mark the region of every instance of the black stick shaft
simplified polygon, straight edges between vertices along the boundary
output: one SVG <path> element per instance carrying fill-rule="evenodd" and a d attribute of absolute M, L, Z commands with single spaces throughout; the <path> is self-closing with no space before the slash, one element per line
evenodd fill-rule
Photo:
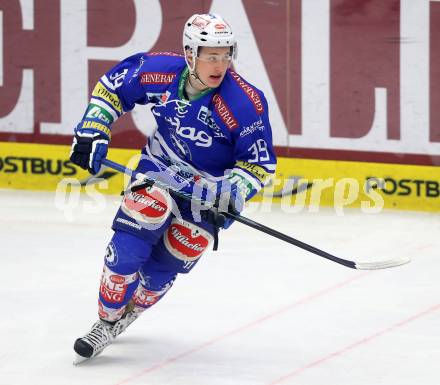
<path fill-rule="evenodd" d="M 248 226 L 272 236 L 324 258 L 339 264 L 353 269 L 364 270 L 373 270 L 384 269 L 399 266 L 411 262 L 410 258 L 405 256 L 389 260 L 385 260 L 376 262 L 356 262 L 340 258 L 326 252 L 308 244 L 249 219 L 238 214 L 230 213 L 223 213 L 228 217 Z M 212 202 L 204 201 L 197 197 L 195 197 L 190 193 L 176 189 L 169 185 L 160 181 L 153 180 L 140 173 L 134 171 L 108 159 L 104 159 L 102 163 L 107 166 L 142 181 L 166 190 L 173 196 L 189 201 L 195 202 L 206 210 L 217 210 L 212 206 Z"/>
<path fill-rule="evenodd" d="M 355 262 L 343 259 L 335 256 L 299 240 L 289 236 L 274 229 L 268 227 L 262 224 L 240 215 L 236 215 L 232 213 L 226 213 L 227 216 L 239 222 L 255 229 L 291 244 L 317 255 L 332 261 L 350 268 L 356 269 L 356 265 Z"/>
<path fill-rule="evenodd" d="M 356 263 L 352 261 L 343 259 L 335 256 L 317 248 L 266 226 L 262 224 L 240 215 L 232 213 L 225 213 L 225 215 L 243 224 L 269 235 L 277 238 L 314 254 L 332 261 L 350 268 L 356 269 Z M 108 159 L 104 159 L 102 163 L 107 166 L 121 172 L 135 177 L 139 179 L 142 178 L 147 181 L 151 181 L 149 179 L 141 174 Z M 192 197 L 191 195 L 180 191 L 175 191 L 170 186 L 168 190 L 170 194 L 186 200 L 191 201 Z"/>

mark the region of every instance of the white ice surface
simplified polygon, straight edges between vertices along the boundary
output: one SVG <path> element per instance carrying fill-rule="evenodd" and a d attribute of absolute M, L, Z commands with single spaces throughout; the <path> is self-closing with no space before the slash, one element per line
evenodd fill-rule
<path fill-rule="evenodd" d="M 330 208 L 314 213 L 285 214 L 276 208 L 270 213 L 253 213 L 250 217 L 341 257 L 364 261 L 380 260 L 406 255 L 413 257 L 411 264 L 389 270 L 369 272 L 355 271 L 328 261 L 239 224 L 221 234 L 220 252 L 208 252 L 189 275 L 179 277 L 169 294 L 134 323 L 119 339 L 92 362 L 78 367 L 72 365 L 74 339 L 88 330 L 96 318 L 98 281 L 106 245 L 111 236 L 110 224 L 117 206 L 118 197 L 106 198 L 106 210 L 89 214 L 84 207 L 85 197 L 69 222 L 55 206 L 53 194 L 47 193 L 0 191 L 0 280 L 2 289 L 0 327 L 0 384 L 9 385 L 123 385 L 269 385 L 276 384 L 321 385 L 333 384 L 344 385 L 438 385 L 440 381 L 440 215 L 386 211 L 375 215 L 362 214 L 359 210 L 347 210 L 345 216 L 339 218 Z"/>

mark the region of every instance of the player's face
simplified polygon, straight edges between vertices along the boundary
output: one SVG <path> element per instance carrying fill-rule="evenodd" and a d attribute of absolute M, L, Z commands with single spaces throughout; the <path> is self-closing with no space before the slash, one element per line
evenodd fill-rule
<path fill-rule="evenodd" d="M 218 87 L 221 83 L 232 60 L 229 47 L 202 47 L 199 52 L 196 62 L 195 70 L 202 81 L 207 85 L 212 88 Z"/>

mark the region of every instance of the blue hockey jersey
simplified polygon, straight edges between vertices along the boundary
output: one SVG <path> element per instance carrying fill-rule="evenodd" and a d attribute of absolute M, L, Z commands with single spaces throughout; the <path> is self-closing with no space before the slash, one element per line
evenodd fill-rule
<path fill-rule="evenodd" d="M 256 193 L 267 181 L 269 176 L 275 172 L 276 160 L 273 150 L 271 129 L 268 116 L 268 106 L 263 93 L 232 70 L 228 70 L 222 83 L 218 88 L 205 90 L 196 99 L 188 100 L 184 88 L 189 73 L 184 56 L 169 52 L 154 53 L 138 53 L 124 60 L 101 77 L 94 90 L 86 115 L 100 116 L 109 125 L 124 113 L 133 109 L 136 104 L 152 104 L 152 111 L 157 122 L 157 129 L 142 151 L 146 154 L 167 165 L 176 167 L 186 177 L 198 174 L 214 182 L 228 177 L 232 183 L 236 183 L 247 200 Z"/>

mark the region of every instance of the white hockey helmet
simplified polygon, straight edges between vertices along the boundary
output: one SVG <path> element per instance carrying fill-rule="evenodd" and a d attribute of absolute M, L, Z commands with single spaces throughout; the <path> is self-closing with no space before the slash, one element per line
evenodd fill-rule
<path fill-rule="evenodd" d="M 237 45 L 235 37 L 229 25 L 220 15 L 214 14 L 193 14 L 188 20 L 185 25 L 183 33 L 183 47 L 186 61 L 189 68 L 194 72 L 195 60 L 193 61 L 192 66 L 189 64 L 186 53 L 189 48 L 194 58 L 198 56 L 200 47 L 231 47 L 231 57 L 235 60 L 237 56 Z"/>

